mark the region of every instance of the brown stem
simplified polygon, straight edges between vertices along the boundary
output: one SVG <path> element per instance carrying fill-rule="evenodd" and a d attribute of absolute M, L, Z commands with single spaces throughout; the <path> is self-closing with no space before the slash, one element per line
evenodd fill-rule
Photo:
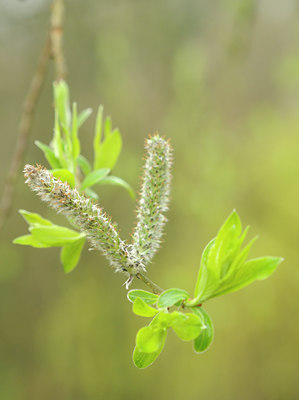
<path fill-rule="evenodd" d="M 63 54 L 62 43 L 64 8 L 64 0 L 53 0 L 51 11 L 49 32 L 45 42 L 35 71 L 27 94 L 24 103 L 19 126 L 15 150 L 13 155 L 11 165 L 6 180 L 1 201 L 0 210 L 0 230 L 2 229 L 5 221 L 9 214 L 14 196 L 15 190 L 15 183 L 21 167 L 23 163 L 32 126 L 34 113 L 41 91 L 45 78 L 46 72 L 50 57 L 53 57 L 55 68 L 55 76 L 56 80 L 64 79 L 66 72 L 65 59 Z"/>

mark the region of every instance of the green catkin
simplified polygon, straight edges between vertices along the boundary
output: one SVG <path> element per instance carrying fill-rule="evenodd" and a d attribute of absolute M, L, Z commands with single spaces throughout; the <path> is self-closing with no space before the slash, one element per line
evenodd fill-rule
<path fill-rule="evenodd" d="M 143 170 L 143 177 L 139 200 L 137 207 L 137 223 L 134 231 L 132 235 L 133 241 L 132 249 L 138 258 L 144 269 L 149 263 L 160 246 L 164 226 L 167 220 L 164 214 L 168 209 L 171 177 L 172 155 L 172 149 L 168 141 L 156 134 L 145 141 L 146 156 L 145 163 Z"/>
<path fill-rule="evenodd" d="M 112 266 L 118 270 L 124 270 L 129 262 L 130 265 L 130 258 L 127 249 L 127 245 L 120 237 L 116 225 L 111 222 L 111 219 L 104 211 L 83 195 L 79 194 L 76 189 L 70 189 L 69 185 L 57 179 L 46 169 L 40 166 L 25 165 L 24 174 L 26 182 L 33 191 L 44 201 L 48 203 L 50 207 L 66 216 L 70 222 L 86 234 L 87 238 L 91 244 L 91 248 L 99 250 L 106 256 Z"/>
<path fill-rule="evenodd" d="M 132 236 L 132 245 L 121 239 L 116 224 L 111 222 L 111 217 L 89 199 L 75 189 L 71 189 L 69 185 L 54 177 L 48 170 L 41 166 L 26 165 L 24 169 L 24 175 L 29 186 L 39 197 L 58 213 L 64 214 L 72 224 L 85 234 L 91 245 L 91 249 L 100 250 L 108 260 L 113 268 L 118 272 L 122 271 L 129 275 L 127 286 L 131 283 L 134 276 L 145 270 L 160 245 L 164 226 L 167 220 L 164 214 L 168 209 L 171 175 L 170 171 L 172 163 L 172 150 L 168 142 L 157 134 L 146 140 L 145 147 L 147 151 L 143 179 L 137 211 L 137 223 Z"/>

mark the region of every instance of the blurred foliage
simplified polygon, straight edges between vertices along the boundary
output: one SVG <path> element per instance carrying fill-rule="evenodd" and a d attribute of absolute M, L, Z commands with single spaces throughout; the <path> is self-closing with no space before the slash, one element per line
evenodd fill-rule
<path fill-rule="evenodd" d="M 48 249 L 38 250 L 13 246 L 10 241 L 19 234 L 20 222 L 16 209 L 21 208 L 38 211 L 58 224 L 65 222 L 39 202 L 23 183 L 21 173 L 13 212 L 1 237 L 0 309 L 1 323 L 1 345 L 0 378 L 1 398 L 14 400 L 81 399 L 183 398 L 238 399 L 299 399 L 298 378 L 299 322 L 297 317 L 299 280 L 298 257 L 299 221 L 298 151 L 299 147 L 298 84 L 299 8 L 296 0 L 252 1 L 222 0 L 218 2 L 190 0 L 142 1 L 132 0 L 73 1 L 67 3 L 65 46 L 72 95 L 83 107 L 104 104 L 123 134 L 123 150 L 115 172 L 137 187 L 144 136 L 156 130 L 171 138 L 175 153 L 172 199 L 164 245 L 148 273 L 161 287 L 175 287 L 179 284 L 191 291 L 192 277 L 196 274 L 204 244 L 212 238 L 227 214 L 235 207 L 245 224 L 251 224 L 251 234 L 261 234 L 253 255 L 270 254 L 284 257 L 285 261 L 271 279 L 242 291 L 210 302 L 208 309 L 217 328 L 215 341 L 210 351 L 198 356 L 186 350 L 186 345 L 170 335 L 167 348 L 152 369 L 138 371 L 129 361 L 135 331 L 142 325 L 130 313 L 122 278 L 111 273 L 105 260 L 97 253 L 84 253 L 80 268 L 66 277 L 58 266 L 55 250 Z M 0 96 L 2 133 L 0 184 L 2 188 L 14 147 L 20 110 L 45 32 L 50 1 L 34 0 L 21 1 L 10 0 L 0 2 L 1 89 Z M 26 162 L 44 162 L 41 153 L 33 144 L 36 139 L 48 143 L 52 135 L 53 117 L 51 113 L 53 72 L 50 72 L 38 107 Z M 99 193 L 101 202 L 120 224 L 124 235 L 128 235 L 134 220 L 133 206 L 127 194 L 109 186 Z M 87 121 L 82 130 L 81 139 L 84 155 L 92 147 L 93 125 Z M 118 317 L 109 315 L 112 307 Z M 111 292 L 120 294 L 111 298 Z"/>

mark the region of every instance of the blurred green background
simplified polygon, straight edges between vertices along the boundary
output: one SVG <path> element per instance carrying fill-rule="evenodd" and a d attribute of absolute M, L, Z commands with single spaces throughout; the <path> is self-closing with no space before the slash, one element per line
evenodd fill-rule
<path fill-rule="evenodd" d="M 149 275 L 164 288 L 179 286 L 191 291 L 194 285 L 202 250 L 234 207 L 238 210 L 244 225 L 250 224 L 252 236 L 259 233 L 260 237 L 252 252 L 253 256 L 273 255 L 285 257 L 285 261 L 268 281 L 256 283 L 240 292 L 210 301 L 207 306 L 215 325 L 215 340 L 210 350 L 202 355 L 194 354 L 191 343 L 182 343 L 170 332 L 165 350 L 153 366 L 142 371 L 136 369 L 131 360 L 136 331 L 147 321 L 133 315 L 123 285 L 124 277 L 113 273 L 100 253 L 85 251 L 77 269 L 67 276 L 59 264 L 59 249 L 34 249 L 11 245 L 13 238 L 26 232 L 27 226 L 16 211 L 20 208 L 38 212 L 58 223 L 65 223 L 34 196 L 25 185 L 20 172 L 12 213 L 1 234 L 0 301 L 0 398 L 6 400 L 180 399 L 187 398 L 261 400 L 297 400 L 299 396 L 298 378 L 299 324 L 298 316 L 299 262 L 298 246 L 299 236 L 299 2 L 295 0 L 83 0 L 67 1 L 65 32 L 65 49 L 72 100 L 77 100 L 80 109 L 102 103 L 122 132 L 124 144 L 115 174 L 125 179 L 137 190 L 145 137 L 156 130 L 170 138 L 175 151 L 171 208 L 164 244 L 149 270 Z M 1 0 L 0 5 L 0 73 L 1 163 L 0 184 L 2 189 L 14 149 L 22 104 L 47 30 L 50 0 Z M 33 143 L 37 139 L 47 143 L 51 140 L 53 123 L 52 92 L 53 69 L 50 69 L 36 112 L 26 162 L 46 164 L 41 152 Z M 124 189 L 100 186 L 99 191 L 101 203 L 119 224 L 123 236 L 128 238 L 134 222 L 134 204 Z M 94 114 L 80 131 L 84 155 L 91 157 Z"/>

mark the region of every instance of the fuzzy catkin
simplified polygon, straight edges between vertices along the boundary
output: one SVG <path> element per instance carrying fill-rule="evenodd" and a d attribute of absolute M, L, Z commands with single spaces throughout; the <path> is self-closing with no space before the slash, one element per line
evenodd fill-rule
<path fill-rule="evenodd" d="M 129 276 L 128 285 L 132 277 L 145 270 L 160 245 L 164 226 L 167 220 L 164 214 L 168 209 L 171 176 L 172 150 L 168 141 L 156 134 L 145 141 L 145 147 L 147 152 L 141 189 L 137 209 L 137 223 L 132 236 L 132 245 L 121 239 L 115 224 L 111 222 L 111 217 L 106 214 L 103 209 L 94 204 L 90 199 L 81 194 L 75 189 L 71 189 L 69 185 L 56 178 L 46 169 L 41 166 L 26 165 L 24 169 L 24 175 L 30 188 L 39 195 L 42 200 L 46 202 L 59 213 L 63 213 L 74 226 L 84 233 L 94 249 L 100 250 L 106 257 L 112 266 L 118 271 L 127 272 Z"/>
<path fill-rule="evenodd" d="M 76 189 L 71 189 L 67 183 L 64 183 L 57 179 L 46 169 L 40 166 L 26 165 L 24 169 L 24 175 L 27 179 L 26 182 L 32 190 L 38 194 L 42 200 L 46 202 L 59 213 L 64 214 L 72 224 L 79 228 L 84 233 L 94 249 L 100 250 L 106 257 L 109 261 L 112 267 L 122 271 L 129 271 L 132 264 L 126 242 L 121 239 L 115 225 L 102 209 L 93 204 L 91 200 L 82 195 L 80 195 Z"/>
<path fill-rule="evenodd" d="M 146 267 L 160 246 L 164 226 L 167 221 L 164 213 L 168 211 L 168 207 L 170 190 L 172 158 L 172 149 L 168 141 L 156 134 L 145 141 L 146 155 L 139 201 L 137 207 L 137 223 L 134 231 L 132 235 L 133 241 L 132 249 L 142 264 Z"/>

